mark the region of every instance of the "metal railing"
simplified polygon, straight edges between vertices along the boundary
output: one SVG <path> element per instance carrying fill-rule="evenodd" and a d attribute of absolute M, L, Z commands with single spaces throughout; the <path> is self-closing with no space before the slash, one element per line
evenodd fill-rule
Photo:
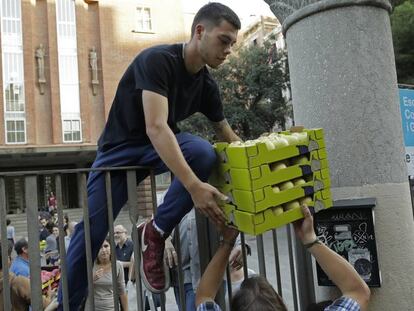
<path fill-rule="evenodd" d="M 150 177 L 152 202 L 153 209 L 155 213 L 157 202 L 154 171 L 149 167 L 129 167 L 31 171 L 13 172 L 0 172 L 0 223 L 1 245 L 7 245 L 7 239 L 5 177 L 19 176 L 24 178 L 26 211 L 30 263 L 31 305 L 33 310 L 42 310 L 42 290 L 39 239 L 37 184 L 37 176 L 44 175 L 55 175 L 56 200 L 62 203 L 62 192 L 61 175 L 66 174 L 76 174 L 78 179 L 78 185 L 85 229 L 85 238 L 89 297 L 87 301 L 89 309 L 94 310 L 94 299 L 93 268 L 89 216 L 86 186 L 87 174 L 93 171 L 102 171 L 105 175 L 109 232 L 110 241 L 112 252 L 115 253 L 114 228 L 114 220 L 112 208 L 111 173 L 115 171 L 122 171 L 126 172 L 129 216 L 132 226 L 131 237 L 134 243 L 134 254 L 140 254 L 140 249 L 137 226 L 139 218 L 137 190 L 136 175 L 138 171 L 147 171 Z M 309 255 L 296 246 L 291 227 L 287 226 L 256 237 L 241 235 L 244 272 L 245 279 L 248 275 L 248 267 L 255 267 L 261 275 L 267 277 L 279 294 L 283 297 L 290 309 L 297 311 L 304 310 L 307 304 L 315 301 L 315 294 L 313 284 L 312 264 Z M 208 220 L 197 212 L 196 217 L 201 272 L 204 270 L 218 246 L 219 236 Z M 69 311 L 66 256 L 63 223 L 63 208 L 57 208 L 58 218 L 60 266 L 63 300 L 63 310 Z M 3 310 L 11 310 L 11 305 L 7 247 L 2 247 L 3 285 Z M 179 298 L 181 310 L 185 310 L 185 298 L 179 229 L 177 225 L 175 237 L 175 245 L 178 256 L 178 278 Z M 230 302 L 232 294 L 231 282 L 227 282 L 227 290 L 223 288 L 217 296 L 217 302 L 221 305 L 223 310 L 227 310 L 226 297 Z M 115 310 L 119 311 L 118 289 L 116 285 L 116 261 L 112 260 L 112 274 Z M 136 293 L 143 293 L 143 288 L 139 274 L 140 256 L 135 256 L 136 288 Z M 145 300 L 145 295 L 137 294 L 136 310 L 144 310 Z M 166 310 L 166 295 L 162 293 L 160 310 Z M 245 245 L 247 242 L 253 250 L 252 256 L 248 257 Z M 227 268 L 227 279 L 230 280 L 230 272 Z M 281 241 L 285 250 L 281 251 Z"/>

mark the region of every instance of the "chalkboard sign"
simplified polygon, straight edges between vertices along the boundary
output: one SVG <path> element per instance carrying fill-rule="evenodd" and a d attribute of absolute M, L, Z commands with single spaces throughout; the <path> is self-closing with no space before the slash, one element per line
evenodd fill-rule
<path fill-rule="evenodd" d="M 375 198 L 360 199 L 342 200 L 335 201 L 333 207 L 315 214 L 315 231 L 321 241 L 352 264 L 359 274 L 370 287 L 380 287 L 381 283 L 374 229 L 374 216 L 373 209 L 376 203 Z M 334 285 L 317 263 L 317 268 L 318 284 L 321 286 L 334 286 Z"/>

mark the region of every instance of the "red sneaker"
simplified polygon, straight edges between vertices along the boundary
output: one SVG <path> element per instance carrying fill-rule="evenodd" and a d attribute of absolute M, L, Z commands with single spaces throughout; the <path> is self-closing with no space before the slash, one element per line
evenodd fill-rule
<path fill-rule="evenodd" d="M 160 293 L 164 292 L 169 288 L 170 282 L 168 270 L 168 267 L 164 260 L 165 239 L 161 235 L 155 228 L 153 225 L 153 220 L 151 220 L 142 227 L 142 233 L 140 232 L 141 226 L 137 227 L 140 234 L 141 254 L 141 276 L 145 286 L 150 291 L 154 293 Z"/>

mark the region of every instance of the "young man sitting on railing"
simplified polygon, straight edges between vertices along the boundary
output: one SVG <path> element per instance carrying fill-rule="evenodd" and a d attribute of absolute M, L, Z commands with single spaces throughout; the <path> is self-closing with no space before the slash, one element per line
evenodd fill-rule
<path fill-rule="evenodd" d="M 142 234 L 142 278 L 147 288 L 156 294 L 165 291 L 169 286 L 163 260 L 165 239 L 180 221 L 194 206 L 217 224 L 223 224 L 225 220 L 224 214 L 217 204 L 217 200 L 224 197 L 218 190 L 206 182 L 216 162 L 216 155 L 213 148 L 209 142 L 195 135 L 180 132 L 177 123 L 200 111 L 210 120 L 219 140 L 229 142 L 240 140 L 225 119 L 219 88 L 206 67 L 216 68 L 225 61 L 237 39 L 238 31 L 241 27 L 239 18 L 230 8 L 219 3 L 210 2 L 201 8 L 195 16 L 191 30 L 191 40 L 186 43 L 154 46 L 140 52 L 125 72 L 119 83 L 105 128 L 98 142 L 98 149 L 93 168 L 132 166 L 148 166 L 153 168 L 157 175 L 170 170 L 175 176 L 163 203 L 158 209 L 153 220 L 146 225 Z M 92 253 L 91 261 L 95 260 L 100 247 L 108 232 L 108 224 L 105 173 L 100 170 L 89 173 L 88 186 L 88 203 Z M 69 309 L 76 311 L 87 292 L 87 277 L 84 222 L 77 226 L 67 254 L 67 270 Z M 113 214 L 115 218 L 128 199 L 125 172 L 111 172 Z M 139 170 L 136 179 L 139 183 L 148 175 L 148 171 Z M 59 310 L 63 310 L 63 298 L 62 287 L 59 287 Z"/>
<path fill-rule="evenodd" d="M 342 296 L 325 309 L 325 311 L 363 311 L 367 310 L 370 295 L 370 291 L 368 287 L 352 266 L 346 260 L 319 241 L 316 236 L 313 225 L 313 218 L 307 206 L 302 206 L 302 208 L 305 218 L 295 222 L 294 227 L 296 235 L 306 249 L 310 252 L 327 275 L 340 289 Z M 209 264 L 202 277 L 196 295 L 197 311 L 218 311 L 222 309 L 213 301 L 221 284 L 228 261 L 228 258 L 233 247 L 237 234 L 236 230 L 227 227 L 222 230 L 223 240 L 215 255 Z M 239 292 L 233 297 L 231 305 L 231 310 L 245 311 L 253 310 L 270 311 L 275 310 L 288 311 L 282 299 L 264 277 L 254 277 L 245 280 L 242 284 Z"/>

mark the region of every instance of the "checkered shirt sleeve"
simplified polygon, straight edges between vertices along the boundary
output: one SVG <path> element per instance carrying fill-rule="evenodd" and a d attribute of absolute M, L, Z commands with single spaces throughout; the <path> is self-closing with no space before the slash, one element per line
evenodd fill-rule
<path fill-rule="evenodd" d="M 197 307 L 197 311 L 221 311 L 221 310 L 220 306 L 216 304 L 216 303 L 212 301 L 208 301 L 201 304 Z"/>
<path fill-rule="evenodd" d="M 346 297 L 343 296 L 336 300 L 331 305 L 324 309 L 324 311 L 360 311 L 360 307 L 358 303 L 354 300 L 350 298 Z"/>

